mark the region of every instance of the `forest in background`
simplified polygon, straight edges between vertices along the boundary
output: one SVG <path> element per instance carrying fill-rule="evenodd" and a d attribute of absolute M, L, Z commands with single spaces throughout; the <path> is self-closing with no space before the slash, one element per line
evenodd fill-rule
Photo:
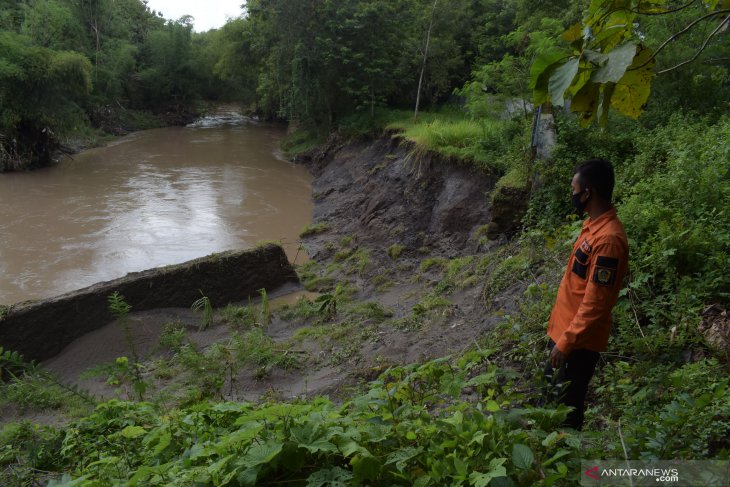
<path fill-rule="evenodd" d="M 457 0 L 452 3 L 426 0 L 318 1 L 248 0 L 239 16 L 214 31 L 195 33 L 191 16 L 166 21 L 139 0 L 1 0 L 0 21 L 0 166 L 8 169 L 47 164 L 59 142 L 88 132 L 92 127 L 114 134 L 162 123 L 183 123 L 200 110 L 200 100 L 240 101 L 248 112 L 267 119 L 283 120 L 322 134 L 339 128 L 354 117 L 357 125 L 378 125 L 376 110 L 398 108 L 413 109 L 417 100 L 422 109 L 433 109 L 447 104 L 474 120 L 502 106 L 494 98 L 533 100 L 531 71 L 545 57 L 564 56 L 563 30 L 580 21 L 589 2 L 552 1 Z M 650 12 L 641 18 L 641 45 L 657 46 L 677 35 L 656 57 L 657 71 L 702 53 L 694 62 L 655 78 L 642 125 L 655 126 L 677 111 L 715 116 L 727 109 L 728 89 L 726 26 L 711 36 L 721 16 L 710 17 L 683 33 L 682 29 L 708 11 L 704 4 L 696 0 L 665 16 Z M 715 3 L 715 13 L 724 11 Z M 162 116 L 157 122 L 149 115 Z"/>
<path fill-rule="evenodd" d="M 48 471 L 67 474 L 62 485 L 102 482 L 160 483 L 334 485 L 571 485 L 577 482 L 581 458 L 730 459 L 730 404 L 727 342 L 711 340 L 706 333 L 730 306 L 730 173 L 728 2 L 468 0 L 448 2 L 428 0 L 250 0 L 240 17 L 211 32 L 193 33 L 190 18 L 167 22 L 134 0 L 4 2 L 0 15 L 0 128 L 3 162 L 35 150 L 44 137 L 114 126 L 128 113 L 170 113 L 203 100 L 234 100 L 261 118 L 289 121 L 297 130 L 285 144 L 291 155 L 323 144 L 332 131 L 348 137 L 397 132 L 416 145 L 501 176 L 495 192 L 507 187 L 522 191 L 528 205 L 507 253 L 474 256 L 493 264 L 473 270 L 485 287 L 529 282 L 518 309 L 464 355 L 390 370 L 343 406 L 320 400 L 260 405 L 217 403 L 212 395 L 170 411 L 145 402 L 108 402 L 66 429 L 24 424 L 9 425 L 0 435 L 7 446 L 0 454 L 5 474 L 23 475 L 29 482 Z M 615 330 L 594 383 L 591 431 L 580 435 L 560 429 L 564 409 L 530 408 L 537 387 L 526 378 L 531 366 L 543 360 L 540 344 L 558 283 L 548 279 L 532 282 L 533 275 L 559 275 L 580 223 L 565 217 L 571 212 L 567 185 L 577 161 L 598 155 L 613 160 L 617 172 L 616 203 L 630 239 L 631 273 L 615 311 Z M 553 104 L 558 141 L 549 159 L 534 160 L 529 139 L 534 101 Z M 27 377 L 2 386 L 7 397 L 38 398 L 57 387 L 29 370 Z M 505 101 L 526 100 L 514 118 L 504 118 Z M 612 97 L 633 87 L 641 91 L 628 105 Z M 474 403 L 462 398 L 467 387 L 484 399 Z M 0 365 L 24 367 L 10 352 Z M 564 98 L 571 99 L 570 109 L 559 109 Z M 419 97 L 421 114 L 413 116 Z"/>

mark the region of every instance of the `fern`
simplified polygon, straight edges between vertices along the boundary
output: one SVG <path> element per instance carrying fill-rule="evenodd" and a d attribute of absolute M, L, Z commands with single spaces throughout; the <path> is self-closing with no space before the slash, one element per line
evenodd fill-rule
<path fill-rule="evenodd" d="M 114 293 L 107 297 L 108 303 L 108 309 L 115 319 L 120 320 L 124 320 L 128 315 L 132 307 L 127 303 L 122 295 L 115 291 Z"/>
<path fill-rule="evenodd" d="M 145 392 L 148 386 L 144 380 L 142 374 L 143 367 L 140 361 L 136 348 L 134 338 L 129 321 L 128 316 L 132 306 L 125 301 L 124 297 L 116 291 L 108 297 L 108 307 L 109 311 L 122 326 L 125 336 L 125 340 L 132 356 L 132 364 L 128 367 L 132 377 L 132 388 L 137 394 L 139 400 L 143 401 Z"/>
<path fill-rule="evenodd" d="M 4 378 L 9 377 L 16 381 L 22 380 L 22 376 L 27 375 L 33 375 L 61 388 L 67 392 L 80 398 L 91 405 L 95 405 L 97 402 L 93 395 L 79 388 L 75 385 L 68 385 L 56 378 L 54 374 L 44 370 L 34 361 L 25 361 L 23 355 L 18 352 L 4 349 L 0 345 L 0 378 Z"/>
<path fill-rule="evenodd" d="M 199 331 L 203 331 L 211 325 L 213 321 L 213 308 L 210 299 L 206 296 L 199 290 L 201 294 L 201 298 L 197 299 L 191 306 L 192 311 L 202 311 L 202 316 L 201 323 L 199 327 Z"/>
<path fill-rule="evenodd" d="M 271 322 L 271 312 L 270 305 L 266 289 L 263 288 L 259 290 L 262 300 L 261 303 L 261 324 L 264 326 L 268 326 Z"/>

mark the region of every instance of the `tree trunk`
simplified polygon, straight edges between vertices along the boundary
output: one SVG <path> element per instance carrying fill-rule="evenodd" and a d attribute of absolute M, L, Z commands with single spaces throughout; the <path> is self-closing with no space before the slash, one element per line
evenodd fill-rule
<path fill-rule="evenodd" d="M 415 107 L 414 116 L 414 120 L 417 119 L 418 114 L 419 110 L 421 90 L 422 90 L 422 85 L 428 54 L 430 42 L 431 33 L 433 25 L 434 15 L 438 0 L 434 0 L 428 29 L 427 32 L 426 43 L 424 51 L 417 92 L 417 97 Z"/>

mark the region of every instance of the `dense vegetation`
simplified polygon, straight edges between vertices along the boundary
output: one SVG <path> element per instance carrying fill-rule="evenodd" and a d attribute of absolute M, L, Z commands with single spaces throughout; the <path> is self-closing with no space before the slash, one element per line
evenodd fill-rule
<path fill-rule="evenodd" d="M 243 16 L 205 34 L 192 34 L 189 19 L 167 23 L 136 2 L 6 2 L 1 15 L 0 119 L 4 157 L 13 157 L 10 139 L 24 134 L 28 151 L 46 127 L 61 131 L 107 107 L 159 110 L 200 97 L 236 99 L 260 116 L 285 119 L 301 129 L 288 142 L 292 153 L 311 147 L 335 129 L 345 136 L 397 132 L 414 143 L 415 151 L 433 151 L 503 175 L 500 185 L 526 189 L 529 201 L 520 231 L 507 246 L 448 261 L 424 257 L 420 270 L 442 272 L 442 281 L 401 326 L 414 327 L 446 303 L 451 288 L 482 286 L 485 304 L 511 284 L 525 290 L 516 309 L 470 351 L 423 364 L 390 368 L 341 405 L 322 399 L 254 404 L 218 402 L 230 365 L 253 361 L 262 368 L 287 361 L 254 328 L 228 348 L 198 352 L 175 343 L 176 358 L 196 380 L 220 386 L 191 393 L 171 407 L 166 401 L 102 403 L 91 414 L 76 392 L 57 404 L 47 394 L 60 386 L 7 352 L 0 365 L 28 371 L 1 387 L 7 397 L 73 412 L 82 418 L 59 429 L 25 422 L 7 425 L 0 433 L 0 481 L 30 482 L 53 477 L 62 485 L 350 485 L 570 485 L 578 482 L 580 458 L 730 459 L 730 404 L 728 343 L 707 339 L 712 316 L 702 312 L 712 304 L 725 311 L 730 305 L 730 156 L 728 2 L 550 2 L 486 0 L 431 1 L 421 0 L 250 0 Z M 586 434 L 561 429 L 565 409 L 535 408 L 541 386 L 533 373 L 544 360 L 545 326 L 567 255 L 580 223 L 570 218 L 569 182 L 575 162 L 596 155 L 614 160 L 617 174 L 616 204 L 630 239 L 631 273 L 615 311 L 614 333 L 595 378 Z M 311 264 L 301 270 L 305 282 L 326 293 L 318 302 L 303 303 L 299 313 L 329 326 L 316 332 L 335 334 L 337 307 L 347 302 L 347 286 Z M 559 105 L 571 98 L 574 114 L 555 109 L 558 141 L 549 159 L 534 160 L 529 140 L 533 100 Z M 341 263 L 357 271 L 368 265 L 368 250 L 345 248 Z M 141 380 L 124 360 L 114 370 L 131 389 Z M 405 249 L 396 242 L 387 251 L 394 262 Z M 513 119 L 505 115 L 505 101 L 517 101 Z M 413 116 L 418 95 L 428 112 Z M 307 231 L 325 232 L 326 222 Z M 633 100 L 618 95 L 640 91 Z M 229 350 L 246 357 L 232 361 Z M 250 316 L 250 308 L 230 313 Z"/>
<path fill-rule="evenodd" d="M 1 0 L 0 5 L 0 171 L 49 164 L 53 152 L 61 142 L 72 143 L 77 139 L 92 139 L 100 135 L 93 128 L 115 134 L 167 123 L 178 123 L 189 120 L 198 100 L 226 98 L 234 90 L 212 72 L 208 36 L 192 32 L 192 17 L 166 21 L 139 0 Z"/>

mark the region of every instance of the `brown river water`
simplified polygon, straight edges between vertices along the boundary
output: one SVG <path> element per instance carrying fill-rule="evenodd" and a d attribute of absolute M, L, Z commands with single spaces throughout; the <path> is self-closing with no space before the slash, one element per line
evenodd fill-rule
<path fill-rule="evenodd" d="M 85 151 L 61 162 L 58 166 L 34 172 L 0 174 L 0 305 L 50 297 L 133 272 L 160 266 L 179 263 L 215 252 L 250 247 L 263 240 L 281 240 L 291 260 L 304 258 L 298 251 L 297 236 L 312 219 L 311 178 L 306 168 L 288 163 L 278 149 L 285 129 L 238 116 L 233 109 L 224 109 L 187 127 L 175 127 L 138 132 L 119 139 L 105 147 Z"/>

